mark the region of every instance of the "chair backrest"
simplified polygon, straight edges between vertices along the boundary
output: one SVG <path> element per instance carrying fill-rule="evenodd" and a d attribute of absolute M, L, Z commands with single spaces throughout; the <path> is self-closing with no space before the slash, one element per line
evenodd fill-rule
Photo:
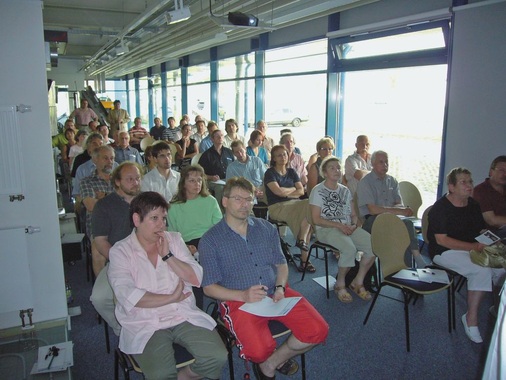
<path fill-rule="evenodd" d="M 363 225 L 364 221 L 364 219 L 360 216 L 358 202 L 358 192 L 355 192 L 354 196 L 353 197 L 353 203 L 352 207 L 354 207 L 355 213 L 357 215 L 358 221 L 358 225 L 361 226 Z"/>
<path fill-rule="evenodd" d="M 409 235 L 406 227 L 399 217 L 393 214 L 385 213 L 377 216 L 373 224 L 371 232 L 371 239 L 373 252 L 380 259 L 380 265 L 383 277 L 387 276 L 400 270 L 407 268 L 404 262 L 404 258 L 405 252 L 410 243 Z"/>
<path fill-rule="evenodd" d="M 428 244 L 428 242 L 429 244 L 427 235 L 428 229 L 428 218 L 429 212 L 432 207 L 433 206 L 429 206 L 424 212 L 422 216 L 422 234 L 424 242 Z"/>
<path fill-rule="evenodd" d="M 169 145 L 171 152 L 172 163 L 175 164 L 176 162 L 177 156 L 176 158 L 177 152 L 177 147 L 173 144 L 169 144 Z"/>
<path fill-rule="evenodd" d="M 400 181 L 399 184 L 399 189 L 403 202 L 404 206 L 409 206 L 413 211 L 415 217 L 418 217 L 418 211 L 422 204 L 422 200 L 421 195 L 419 191 L 415 185 L 408 181 Z"/>
<path fill-rule="evenodd" d="M 199 153 L 197 154 L 193 157 L 191 161 L 191 165 L 193 165 L 198 164 L 199 160 L 203 153 Z"/>

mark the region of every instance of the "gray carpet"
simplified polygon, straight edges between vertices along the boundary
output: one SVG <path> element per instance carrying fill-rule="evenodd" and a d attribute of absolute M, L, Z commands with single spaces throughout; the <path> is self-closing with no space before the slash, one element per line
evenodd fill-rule
<path fill-rule="evenodd" d="M 403 304 L 384 297 L 379 298 L 367 324 L 362 324 L 370 304 L 355 297 L 351 304 L 341 304 L 332 292 L 328 301 L 324 289 L 311 279 L 325 274 L 323 260 L 313 259 L 318 272 L 306 276 L 302 283 L 294 266 L 290 266 L 290 283 L 293 288 L 305 295 L 330 324 L 330 332 L 326 344 L 318 347 L 306 354 L 307 379 L 435 379 L 480 379 L 495 321 L 487 312 L 492 302 L 492 296 L 485 298 L 480 311 L 480 326 L 485 342 L 481 344 L 472 343 L 465 335 L 460 319 L 466 308 L 465 288 L 456 296 L 457 326 L 453 334 L 448 332 L 446 301 L 446 292 L 420 298 L 414 306 L 410 304 L 411 352 L 406 352 L 405 344 Z M 74 379 L 112 379 L 114 355 L 106 353 L 103 325 L 98 325 L 95 311 L 89 301 L 92 284 L 86 281 L 84 258 L 73 266 L 65 265 L 66 277 L 72 285 L 76 304 L 82 308 L 82 315 L 72 318 L 71 338 L 74 343 L 74 366 L 72 371 Z M 254 378 L 249 365 L 238 357 L 236 349 L 234 357 L 235 379 L 242 379 L 246 371 Z M 329 257 L 331 275 L 335 275 L 338 261 L 333 257 Z M 109 328 L 111 348 L 117 347 L 118 340 Z M 400 292 L 387 287 L 388 295 L 400 297 Z M 230 379 L 227 365 L 223 370 L 222 379 Z M 300 379 L 300 372 L 291 378 Z M 142 378 L 133 374 L 132 379 Z M 278 375 L 279 379 L 288 378 Z"/>

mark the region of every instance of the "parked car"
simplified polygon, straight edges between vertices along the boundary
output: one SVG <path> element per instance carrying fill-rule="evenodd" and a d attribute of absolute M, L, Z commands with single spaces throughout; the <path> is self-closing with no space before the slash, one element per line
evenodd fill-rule
<path fill-rule="evenodd" d="M 302 115 L 294 112 L 288 108 L 281 108 L 273 111 L 273 112 L 266 115 L 266 122 L 270 125 L 281 125 L 286 126 L 290 124 L 294 127 L 300 127 L 301 123 L 309 120 L 309 117 L 306 115 Z"/>

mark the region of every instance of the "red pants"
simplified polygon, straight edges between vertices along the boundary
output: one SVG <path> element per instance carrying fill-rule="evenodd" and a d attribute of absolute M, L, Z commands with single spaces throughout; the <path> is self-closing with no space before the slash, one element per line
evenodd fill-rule
<path fill-rule="evenodd" d="M 303 296 L 302 298 L 292 309 L 287 315 L 278 317 L 261 317 L 243 311 L 238 308 L 245 303 L 234 301 L 222 302 L 220 307 L 222 317 L 227 327 L 236 337 L 241 357 L 256 363 L 262 363 L 273 353 L 276 348 L 276 342 L 272 337 L 268 324 L 268 320 L 276 320 L 282 322 L 285 326 L 291 330 L 293 335 L 300 341 L 304 343 L 315 344 L 319 344 L 324 342 L 328 334 L 328 325 L 321 315 L 317 311 Z M 297 297 L 301 296 L 299 293 L 287 287 L 285 294 L 286 297 Z"/>

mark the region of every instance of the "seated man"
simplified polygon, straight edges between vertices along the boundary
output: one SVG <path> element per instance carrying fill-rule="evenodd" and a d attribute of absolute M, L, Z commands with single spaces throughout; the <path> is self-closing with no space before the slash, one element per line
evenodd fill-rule
<path fill-rule="evenodd" d="M 199 146 L 199 152 L 202 153 L 204 152 L 211 147 L 212 147 L 213 143 L 212 138 L 212 134 L 216 129 L 217 131 L 218 127 L 217 123 L 213 121 L 209 121 L 207 127 L 207 132 L 208 130 L 207 136 L 203 138 Z"/>
<path fill-rule="evenodd" d="M 256 124 L 255 129 L 263 133 L 264 137 L 263 144 L 263 146 L 267 152 L 269 158 L 270 160 L 270 154 L 272 147 L 277 144 L 275 144 L 273 138 L 269 137 L 267 134 L 268 125 L 267 124 L 264 120 L 259 120 Z"/>
<path fill-rule="evenodd" d="M 473 194 L 473 198 L 478 201 L 485 221 L 490 229 L 502 238 L 506 238 L 506 156 L 502 155 L 495 158 L 490 166 L 489 177 L 485 181 L 474 188 Z"/>
<path fill-rule="evenodd" d="M 138 164 L 126 160 L 112 172 L 111 179 L 114 191 L 98 201 L 93 209 L 91 226 L 93 239 L 93 247 L 92 252 L 93 268 L 96 278 L 90 299 L 97 312 L 111 327 L 116 335 L 119 336 L 121 328 L 114 314 L 115 305 L 113 292 L 108 280 L 106 263 L 109 259 L 109 251 L 115 243 L 127 237 L 132 231 L 129 213 L 129 206 L 133 198 L 140 193 L 141 170 Z"/>
<path fill-rule="evenodd" d="M 253 362 L 253 368 L 257 379 L 267 379 L 274 378 L 275 371 L 279 368 L 285 374 L 293 374 L 297 369 L 297 364 L 290 358 L 301 354 L 324 342 L 328 334 L 328 325 L 324 319 L 304 297 L 284 316 L 265 318 L 242 311 L 240 307 L 245 303 L 257 302 L 268 296 L 276 302 L 286 297 L 298 297 L 302 295 L 288 287 L 288 267 L 280 246 L 280 240 L 275 227 L 264 219 L 250 217 L 253 203 L 254 186 L 244 178 L 235 177 L 227 181 L 222 202 L 226 211 L 224 218 L 204 235 L 199 244 L 200 258 L 204 271 L 203 287 L 206 295 L 221 301 L 220 310 L 226 325 L 235 334 L 241 356 Z M 284 343 L 276 348 L 276 342 L 272 337 L 268 324 L 271 319 L 278 320 L 293 332 Z"/>
<path fill-rule="evenodd" d="M 147 379 L 180 379 L 219 378 L 227 358 L 227 351 L 215 329 L 216 323 L 210 316 L 198 308 L 192 290 L 192 286 L 199 287 L 202 279 L 202 268 L 194 259 L 188 250 L 179 233 L 165 231 L 168 205 L 164 198 L 156 192 L 143 192 L 133 199 L 130 205 L 131 220 L 135 228 L 129 236 L 114 245 L 110 250 L 109 280 L 117 298 L 116 315 L 122 327 L 120 337 L 119 347 L 124 352 L 134 356 Z M 178 375 L 174 356 L 173 343 L 177 343 L 185 347 L 193 356 L 196 362 L 184 367 Z"/>
<path fill-rule="evenodd" d="M 141 187 L 142 191 L 155 191 L 162 195 L 169 203 L 177 193 L 178 186 L 180 179 L 180 173 L 173 170 L 171 170 L 172 156 L 169 145 L 165 142 L 160 142 L 152 146 L 152 156 L 156 162 L 156 167 L 145 175 L 142 181 Z"/>
<path fill-rule="evenodd" d="M 118 137 L 117 145 L 115 148 L 115 161 L 119 164 L 125 161 L 129 161 L 136 162 L 140 165 L 144 165 L 143 159 L 140 155 L 139 151 L 135 148 L 129 145 L 130 139 L 129 132 L 119 132 Z"/>
<path fill-rule="evenodd" d="M 359 135 L 356 140 L 355 146 L 356 150 L 353 155 L 348 156 L 345 162 L 345 177 L 347 182 L 346 185 L 350 190 L 353 196 L 355 195 L 359 181 L 372 170 L 371 161 L 371 154 L 368 152 L 370 144 L 368 137 L 364 135 Z"/>
<path fill-rule="evenodd" d="M 223 132 L 217 128 L 210 134 L 213 144 L 210 148 L 203 153 L 199 160 L 199 164 L 203 167 L 207 178 L 209 189 L 213 192 L 218 204 L 221 204 L 221 200 L 223 191 L 223 183 L 219 183 L 220 180 L 225 180 L 227 168 L 230 163 L 234 161 L 234 156 L 231 150 L 223 146 L 224 136 Z"/>
<path fill-rule="evenodd" d="M 97 130 L 102 135 L 103 139 L 104 145 L 108 145 L 115 146 L 115 141 L 114 139 L 109 137 L 110 131 L 108 126 L 106 125 L 100 125 Z M 114 132 L 114 138 L 117 138 L 119 131 L 115 131 L 117 132 Z"/>
<path fill-rule="evenodd" d="M 181 139 L 181 129 L 175 125 L 176 122 L 174 117 L 170 116 L 167 120 L 168 124 L 168 127 L 163 131 L 162 136 L 162 140 L 164 140 L 173 143 Z"/>
<path fill-rule="evenodd" d="M 150 136 L 149 132 L 142 126 L 142 120 L 139 116 L 134 119 L 134 125 L 128 132 L 130 135 L 130 145 L 135 148 L 139 150 L 141 150 L 140 146 L 140 142 L 143 138 L 148 137 Z"/>
<path fill-rule="evenodd" d="M 357 195 L 358 193 L 358 205 L 360 216 L 365 219 L 362 228 L 370 233 L 376 216 L 382 213 L 391 213 L 403 217 L 403 221 L 408 231 L 411 243 L 406 252 L 405 263 L 408 267 L 412 266 L 411 256 L 413 257 L 418 267 L 423 268 L 427 265 L 420 253 L 417 236 L 412 221 L 406 218 L 413 216 L 413 210 L 408 207 L 403 205 L 399 190 L 398 182 L 395 178 L 387 174 L 389 166 L 388 161 L 388 154 L 383 151 L 377 151 L 372 154 L 371 160 L 372 166 L 372 171 L 363 178 L 358 184 Z"/>
<path fill-rule="evenodd" d="M 227 180 L 233 177 L 243 177 L 250 181 L 255 187 L 255 197 L 259 198 L 263 197 L 263 192 L 260 188 L 263 184 L 263 180 L 266 168 L 262 161 L 257 156 L 249 156 L 247 155 L 244 143 L 240 140 L 236 140 L 231 143 L 231 148 L 236 160 L 230 163 L 227 168 L 226 175 Z"/>
<path fill-rule="evenodd" d="M 206 130 L 205 120 L 196 120 L 195 124 L 196 132 L 190 137 L 195 140 L 198 145 L 199 143 L 199 149 L 201 143 L 206 136 L 207 138 L 208 133 Z"/>

